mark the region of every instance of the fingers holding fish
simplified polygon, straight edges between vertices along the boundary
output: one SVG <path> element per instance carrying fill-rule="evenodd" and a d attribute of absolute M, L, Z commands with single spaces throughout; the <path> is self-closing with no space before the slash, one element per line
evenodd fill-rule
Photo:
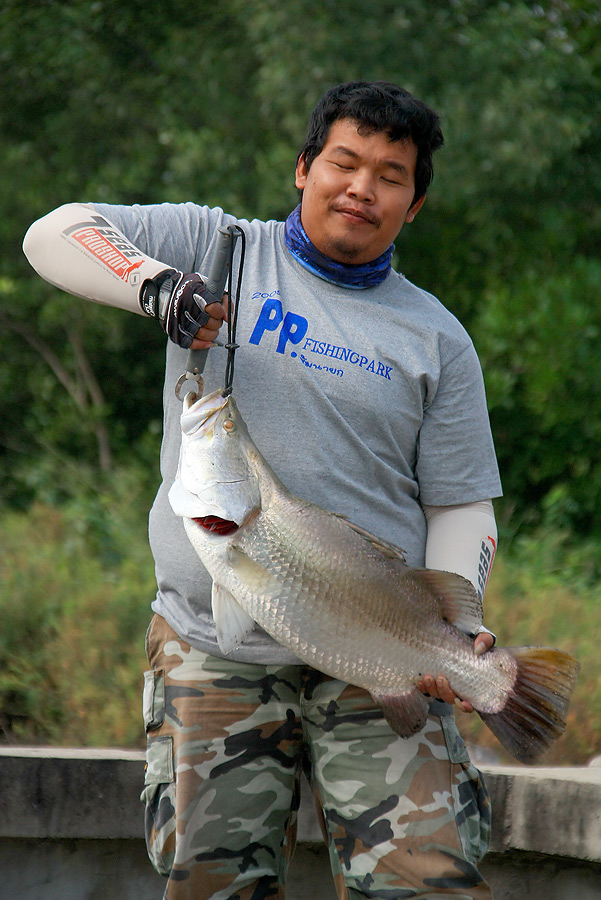
<path fill-rule="evenodd" d="M 474 708 L 471 703 L 462 699 L 453 691 L 447 678 L 441 675 L 435 677 L 427 673 L 415 686 L 423 693 L 434 699 L 437 699 L 456 706 L 466 713 L 470 713 L 474 712 Z M 494 645 L 494 636 L 488 632 L 484 632 L 477 635 L 474 641 L 474 652 L 476 656 L 480 656 Z"/>
<path fill-rule="evenodd" d="M 491 649 L 495 642 L 495 637 L 491 632 L 483 631 L 477 635 L 474 641 L 474 652 L 476 656 L 479 656 L 488 650 Z"/>
<path fill-rule="evenodd" d="M 473 713 L 474 707 L 467 701 L 462 700 L 452 689 L 448 680 L 445 676 L 439 676 L 435 677 L 429 674 L 424 676 L 416 685 L 417 689 L 430 698 L 439 700 L 457 706 L 467 713 Z"/>

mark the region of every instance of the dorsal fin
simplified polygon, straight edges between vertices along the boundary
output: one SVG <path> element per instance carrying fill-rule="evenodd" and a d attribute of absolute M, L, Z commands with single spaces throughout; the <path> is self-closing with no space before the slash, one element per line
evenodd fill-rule
<path fill-rule="evenodd" d="M 440 605 L 443 616 L 446 620 L 468 635 L 475 635 L 481 627 L 483 614 L 482 603 L 473 585 L 469 580 L 458 574 L 431 569 L 414 569 L 412 575 L 426 583 Z"/>
<path fill-rule="evenodd" d="M 335 514 L 338 519 L 370 543 L 374 548 L 378 550 L 385 556 L 392 559 L 397 559 L 406 565 L 406 559 L 405 552 L 400 547 L 377 536 L 348 520 L 347 517 L 341 514 Z"/>

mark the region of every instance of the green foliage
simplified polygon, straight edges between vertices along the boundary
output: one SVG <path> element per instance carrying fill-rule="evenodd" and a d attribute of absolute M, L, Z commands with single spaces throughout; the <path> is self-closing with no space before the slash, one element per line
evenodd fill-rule
<path fill-rule="evenodd" d="M 601 507 L 601 462 L 595 448 L 601 446 L 601 396 L 596 386 L 601 379 L 599 344 L 601 336 L 601 309 L 597 300 L 601 286 L 601 262 L 578 257 L 564 271 L 546 276 L 526 271 L 519 280 L 489 287 L 473 330 L 485 367 L 488 400 L 506 495 L 503 517 L 510 532 L 541 521 L 585 535 L 601 531 L 598 512 Z"/>
<path fill-rule="evenodd" d="M 59 745 L 91 745 L 141 746 L 142 734 L 140 704 L 142 673 L 145 667 L 144 636 L 155 591 L 153 566 L 146 538 L 147 487 L 137 470 L 115 472 L 109 491 L 81 495 L 59 510 L 37 502 L 26 512 L 6 512 L 0 523 L 0 740 Z"/>
<path fill-rule="evenodd" d="M 158 469 L 158 452 L 162 421 L 162 384 L 164 368 L 164 335 L 138 316 L 79 301 L 50 288 L 39 279 L 30 279 L 30 299 L 37 301 L 37 315 L 20 302 L 17 280 L 0 279 L 0 333 L 1 337 L 0 384 L 2 411 L 0 418 L 0 459 L 3 463 L 3 476 L 0 486 L 0 503 L 23 509 L 36 498 L 49 503 L 61 503 L 88 481 L 94 491 L 100 474 L 109 472 L 114 463 L 138 461 L 155 474 Z"/>
<path fill-rule="evenodd" d="M 597 510 L 600 504 L 598 355 L 601 224 L 601 14 L 597 0 L 440 0 L 381 0 L 366 9 L 365 0 L 298 0 L 292 5 L 273 0 L 201 2 L 142 0 L 4 0 L 0 8 L 0 157 L 3 183 L 0 198 L 0 506 L 4 528 L 2 602 L 11 610 L 0 631 L 0 692 L 15 716 L 21 707 L 23 735 L 58 740 L 66 723 L 91 714 L 96 702 L 91 687 L 67 715 L 63 698 L 80 696 L 60 686 L 47 643 L 68 667 L 70 654 L 90 677 L 85 655 L 104 671 L 93 640 L 122 641 L 126 653 L 106 675 L 116 697 L 120 676 L 130 685 L 131 638 L 122 618 L 135 602 L 146 608 L 151 579 L 145 573 L 136 591 L 136 566 L 146 573 L 145 527 L 135 523 L 129 506 L 107 486 L 122 483 L 132 467 L 145 472 L 136 503 L 146 511 L 156 481 L 165 338 L 153 322 L 66 296 L 40 280 L 28 266 L 20 247 L 29 223 L 65 201 L 198 202 L 221 206 L 240 216 L 284 217 L 296 201 L 292 172 L 309 113 L 322 90 L 345 79 L 397 80 L 440 112 L 447 143 L 435 160 L 435 180 L 423 211 L 398 240 L 397 261 L 407 277 L 439 296 L 472 332 L 482 361 L 505 491 L 499 510 L 505 549 L 536 535 L 569 532 L 572 544 L 601 539 Z M 21 661 L 21 689 L 8 648 L 14 640 L 29 648 Z M 594 591 L 569 584 L 576 571 L 568 565 L 565 591 Z M 534 582 L 524 596 L 537 605 Z M 28 725 L 33 714 L 45 716 L 43 724 Z M 593 618 L 595 605 L 587 600 L 582 606 Z"/>
<path fill-rule="evenodd" d="M 599 540 L 580 540 L 575 543 L 569 533 L 556 527 L 545 527 L 516 539 L 510 553 L 501 554 L 495 563 L 485 598 L 486 624 L 497 636 L 499 646 L 534 645 L 557 647 L 574 655 L 582 667 L 569 711 L 566 731 L 542 759 L 545 765 L 582 765 L 601 754 L 601 664 L 597 643 L 597 623 L 601 601 L 601 586 L 598 575 L 601 546 Z M 461 715 L 460 727 L 467 739 L 489 749 L 505 764 L 513 762 L 477 716 Z"/>
<path fill-rule="evenodd" d="M 596 259 L 601 241 L 600 78 L 599 7 L 592 0 L 507 3 L 503 0 L 449 0 L 434 4 L 381 0 L 365 15 L 365 1 L 299 0 L 293 5 L 267 0 L 191 4 L 104 0 L 33 2 L 5 0 L 0 11 L 0 154 L 4 184 L 0 197 L 0 397 L 0 457 L 6 465 L 0 500 L 22 508 L 37 497 L 59 500 L 70 492 L 64 477 L 73 456 L 105 471 L 145 452 L 159 429 L 164 338 L 152 322 L 63 296 L 34 276 L 19 248 L 31 220 L 66 201 L 152 202 L 193 200 L 222 206 L 242 216 L 284 217 L 296 200 L 292 171 L 311 107 L 325 88 L 343 79 L 391 79 L 428 100 L 441 113 L 447 144 L 436 160 L 436 178 L 423 211 L 399 239 L 398 258 L 404 273 L 439 296 L 476 335 L 487 377 L 502 386 L 501 360 L 485 331 L 491 319 L 504 320 L 506 345 L 520 351 L 520 323 L 515 298 L 550 283 L 569 280 L 576 260 Z M 573 476 L 591 464 L 584 435 L 569 467 L 563 467 L 565 435 L 555 444 L 560 428 L 537 434 L 538 416 L 523 397 L 510 394 L 511 372 L 504 397 L 493 400 L 494 421 L 509 499 L 524 521 L 540 518 L 540 500 L 556 487 L 565 487 L 572 503 Z M 549 346 L 528 365 L 528 378 L 545 379 L 536 366 L 555 351 Z M 582 389 L 596 390 L 596 365 L 581 370 Z M 513 313 L 505 316 L 499 306 L 507 300 Z M 571 292 L 575 306 L 584 305 L 576 290 Z M 522 473 L 541 468 L 527 481 Z"/>
<path fill-rule="evenodd" d="M 137 471 L 119 471 L 110 489 L 90 500 L 87 494 L 60 510 L 36 503 L 27 513 L 6 512 L 0 521 L 0 741 L 65 745 L 139 747 L 144 743 L 140 711 L 145 631 L 151 615 L 150 602 L 154 594 L 153 567 L 146 541 L 145 510 L 147 488 Z M 556 646 L 574 654 L 582 666 L 565 736 L 548 752 L 545 763 L 581 765 L 601 753 L 601 663 L 591 622 L 596 621 L 601 597 L 598 575 L 599 541 L 575 542 L 559 528 L 548 528 L 520 538 L 496 561 L 486 597 L 487 625 L 497 633 L 499 645 L 534 644 Z M 467 738 L 494 752 L 503 762 L 512 762 L 477 717 L 460 716 L 460 725 Z"/>

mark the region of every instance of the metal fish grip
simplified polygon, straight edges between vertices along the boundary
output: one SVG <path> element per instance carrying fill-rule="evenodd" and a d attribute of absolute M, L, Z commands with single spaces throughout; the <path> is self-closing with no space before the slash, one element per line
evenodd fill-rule
<path fill-rule="evenodd" d="M 231 273 L 235 243 L 239 234 L 244 239 L 244 232 L 236 224 L 219 227 L 216 249 L 213 256 L 209 273 L 206 282 L 206 288 L 215 298 L 216 302 L 221 302 L 227 281 Z M 176 396 L 181 402 L 189 391 L 184 390 L 185 385 L 193 382 L 195 386 L 194 395 L 197 400 L 202 396 L 204 388 L 203 373 L 209 349 L 188 351 L 185 372 L 179 377 L 175 389 Z M 242 259 L 238 276 L 237 295 L 233 314 L 230 303 L 230 314 L 228 318 L 228 341 L 225 346 L 228 351 L 228 358 L 226 366 L 226 388 L 233 375 L 233 357 L 236 347 L 234 343 L 242 264 Z M 212 346 L 223 346 L 220 342 L 215 342 Z"/>

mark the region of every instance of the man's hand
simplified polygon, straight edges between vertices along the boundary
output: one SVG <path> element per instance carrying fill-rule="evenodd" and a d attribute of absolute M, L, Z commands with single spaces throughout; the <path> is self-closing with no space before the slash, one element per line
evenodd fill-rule
<path fill-rule="evenodd" d="M 428 674 L 423 676 L 416 686 L 419 690 L 433 698 L 441 700 L 450 704 L 457 704 L 465 713 L 471 713 L 475 710 L 469 702 L 461 700 L 452 690 L 446 677 L 442 676 L 435 677 Z M 490 649 L 494 643 L 494 636 L 486 632 L 477 635 L 474 641 L 474 651 L 476 655 L 480 655 Z"/>
<path fill-rule="evenodd" d="M 190 346 L 192 350 L 203 349 L 208 349 L 217 338 L 220 328 L 224 321 L 228 321 L 229 311 L 229 295 L 225 292 L 220 303 L 214 303 L 206 306 L 205 310 L 209 317 L 208 322 L 198 330 Z"/>
<path fill-rule="evenodd" d="M 206 288 L 204 279 L 197 273 L 186 274 L 169 268 L 143 284 L 140 295 L 141 306 L 147 314 L 155 316 L 170 339 L 185 349 L 207 349 L 215 339 L 222 323 L 227 317 L 226 309 Z"/>

